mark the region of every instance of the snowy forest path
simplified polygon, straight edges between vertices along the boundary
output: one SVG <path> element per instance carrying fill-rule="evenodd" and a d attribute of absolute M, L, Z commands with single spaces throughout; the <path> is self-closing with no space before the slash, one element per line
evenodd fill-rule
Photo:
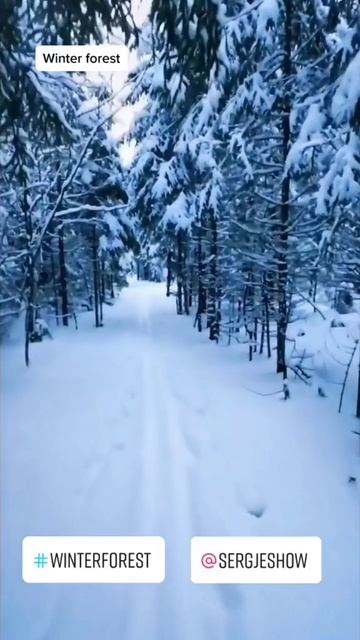
<path fill-rule="evenodd" d="M 169 352 L 168 335 L 160 320 L 164 306 L 159 298 L 160 290 L 142 285 L 142 295 L 138 297 L 136 285 L 129 295 L 134 301 L 135 316 L 139 329 L 139 345 L 142 361 L 141 391 L 143 412 L 142 469 L 138 506 L 139 515 L 138 530 L 144 535 L 163 535 L 166 541 L 167 549 L 166 580 L 160 592 L 141 586 L 142 596 L 136 595 L 136 600 L 130 608 L 131 623 L 127 631 L 127 640 L 142 640 L 144 631 L 144 619 L 146 618 L 147 635 L 153 639 L 168 640 L 170 627 L 172 640 L 208 637 L 210 630 L 217 637 L 224 635 L 224 624 L 221 602 L 216 591 L 211 586 L 204 601 L 199 598 L 199 587 L 190 584 L 190 538 L 197 533 L 194 518 L 194 506 L 191 494 L 194 488 L 191 483 L 191 470 L 201 450 L 188 442 L 185 429 L 194 427 L 188 423 L 188 412 L 175 387 L 172 372 L 176 370 L 178 354 Z M 186 394 L 188 382 L 183 379 L 180 386 L 190 401 L 194 394 L 193 381 L 190 377 L 191 393 Z M 205 611 L 212 611 L 213 619 L 207 632 L 203 627 L 203 621 L 210 616 Z"/>
<path fill-rule="evenodd" d="M 95 330 L 91 313 L 79 316 L 79 332 L 70 327 L 57 330 L 54 339 L 32 346 L 32 366 L 28 370 L 23 366 L 21 340 L 15 336 L 1 353 L 6 362 L 2 385 L 2 469 L 4 534 L 3 539 L 3 570 L 5 574 L 3 635 L 6 640 L 144 640 L 277 640 L 284 638 L 312 639 L 312 628 L 317 628 L 319 637 L 334 640 L 340 624 L 347 639 L 356 640 L 359 622 L 354 619 L 359 591 L 357 571 L 358 525 L 356 495 L 348 483 L 349 444 L 337 413 L 321 404 L 322 418 L 299 385 L 287 404 L 274 397 L 260 399 L 242 386 L 270 390 L 276 381 L 264 358 L 249 365 L 239 349 L 209 343 L 206 333 L 196 333 L 189 318 L 176 316 L 173 299 L 166 298 L 163 284 L 132 282 L 112 308 L 107 309 L 105 326 Z M 166 581 L 159 585 L 27 585 L 21 581 L 21 540 L 28 535 L 162 535 L 167 541 Z M 304 585 L 193 585 L 190 581 L 190 538 L 195 535 L 219 536 L 252 535 L 318 535 L 324 539 L 325 580 L 314 589 Z"/>

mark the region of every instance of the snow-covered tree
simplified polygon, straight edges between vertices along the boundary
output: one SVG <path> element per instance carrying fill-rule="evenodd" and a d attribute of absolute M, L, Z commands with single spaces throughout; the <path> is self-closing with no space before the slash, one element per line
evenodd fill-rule
<path fill-rule="evenodd" d="M 68 282 L 70 271 L 67 246 L 68 240 L 76 236 L 90 257 L 89 266 L 106 265 L 106 255 L 114 255 L 128 237 L 132 225 L 118 206 L 126 200 L 118 151 L 110 141 L 108 133 L 111 123 L 111 113 L 104 113 L 101 108 L 82 109 L 91 96 L 91 89 L 83 78 L 62 74 L 43 74 L 34 68 L 34 48 L 39 41 L 47 43 L 88 42 L 90 37 L 99 42 L 110 28 L 121 26 L 128 41 L 131 35 L 136 41 L 137 32 L 126 5 L 111 10 L 107 2 L 88 3 L 86 7 L 65 7 L 62 1 L 47 2 L 29 1 L 24 9 L 20 3 L 5 2 L 6 22 L 0 21 L 0 122 L 1 166 L 0 189 L 2 197 L 1 222 L 2 261 L 0 266 L 1 316 L 5 320 L 25 308 L 26 361 L 29 362 L 29 342 L 36 337 L 36 325 L 41 305 L 48 303 L 49 282 L 57 313 L 66 325 L 70 314 Z M 94 295 L 100 300 L 101 276 L 94 277 Z M 100 325 L 99 304 L 95 304 L 96 322 Z M 96 230 L 89 241 L 89 224 Z M 58 298 L 61 298 L 62 314 L 58 308 Z"/>

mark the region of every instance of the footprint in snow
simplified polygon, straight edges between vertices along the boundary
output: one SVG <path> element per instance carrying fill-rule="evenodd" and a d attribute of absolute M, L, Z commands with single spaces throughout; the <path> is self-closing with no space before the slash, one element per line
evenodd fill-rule
<path fill-rule="evenodd" d="M 237 488 L 237 495 L 244 508 L 248 514 L 258 519 L 263 516 L 267 508 L 267 506 L 261 494 L 262 493 L 254 488 L 251 490 L 249 487 L 245 494 L 238 486 Z"/>
<path fill-rule="evenodd" d="M 246 506 L 246 509 L 248 513 L 252 516 L 257 518 L 261 518 L 266 510 L 266 506 L 263 504 L 258 504 L 256 505 Z"/>

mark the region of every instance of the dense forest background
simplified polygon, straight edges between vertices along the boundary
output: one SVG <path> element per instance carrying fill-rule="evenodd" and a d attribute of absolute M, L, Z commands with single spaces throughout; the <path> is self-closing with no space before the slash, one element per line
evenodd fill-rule
<path fill-rule="evenodd" d="M 167 296 L 174 295 L 177 314 L 192 315 L 195 329 L 208 332 L 210 340 L 247 343 L 249 358 L 273 356 L 275 371 L 286 379 L 290 373 L 308 384 L 312 375 L 309 355 L 288 331 L 306 308 L 326 322 L 331 308 L 339 315 L 357 314 L 360 287 L 360 11 L 356 0 L 152 0 L 148 19 L 137 26 L 131 1 L 94 0 L 78 4 L 60 0 L 2 0 L 0 28 L 0 323 L 3 336 L 15 318 L 25 318 L 25 361 L 29 364 L 30 343 L 41 339 L 52 321 L 67 326 L 84 310 L 93 311 L 97 328 L 104 323 L 104 305 L 111 304 L 130 271 L 145 279 L 166 280 Z M 131 48 L 134 60 L 125 83 L 115 87 L 112 82 L 76 74 L 49 74 L 34 70 L 35 44 L 98 44 L 111 38 Z M 358 333 L 351 331 L 342 353 L 344 377 L 357 354 Z M 132 112 L 131 124 L 120 139 L 114 133 L 122 111 Z M 332 319 L 332 328 L 347 323 Z M 355 411 L 360 417 L 360 393 Z"/>

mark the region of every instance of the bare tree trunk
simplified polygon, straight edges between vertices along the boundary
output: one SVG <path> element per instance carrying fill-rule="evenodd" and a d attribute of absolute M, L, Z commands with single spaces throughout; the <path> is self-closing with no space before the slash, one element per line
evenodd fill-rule
<path fill-rule="evenodd" d="M 104 258 L 102 258 L 101 263 L 101 292 L 102 302 L 104 302 L 106 297 L 106 267 Z"/>
<path fill-rule="evenodd" d="M 51 237 L 49 240 L 50 244 L 50 256 L 51 272 L 51 276 L 53 289 L 54 301 L 54 305 L 55 317 L 57 326 L 59 326 L 59 314 L 58 295 L 56 277 L 56 272 L 54 256 L 53 251 L 53 245 Z"/>
<path fill-rule="evenodd" d="M 190 313 L 189 295 L 189 291 L 187 281 L 188 280 L 184 279 L 183 291 L 184 301 L 184 310 L 186 315 L 189 315 Z"/>
<path fill-rule="evenodd" d="M 240 327 L 242 311 L 242 302 L 241 298 L 238 299 L 237 310 L 237 314 L 235 331 L 237 333 L 241 332 L 240 331 Z"/>
<path fill-rule="evenodd" d="M 103 322 L 103 308 L 106 294 L 105 279 L 105 262 L 103 258 L 101 258 L 100 265 L 99 289 L 99 307 L 100 323 L 102 326 Z"/>
<path fill-rule="evenodd" d="M 257 353 L 257 348 L 258 330 L 258 319 L 255 315 L 254 322 L 254 353 Z"/>
<path fill-rule="evenodd" d="M 193 295 L 194 275 L 194 267 L 192 263 L 190 271 L 189 294 L 189 308 L 192 308 L 193 304 Z"/>
<path fill-rule="evenodd" d="M 262 311 L 261 326 L 260 343 L 259 350 L 259 354 L 262 355 L 264 350 L 265 334 L 266 329 L 265 316 L 265 311 L 263 307 Z"/>
<path fill-rule="evenodd" d="M 114 282 L 114 278 L 112 273 L 110 273 L 110 280 L 109 284 L 110 290 L 110 295 L 111 299 L 114 299 L 115 297 Z"/>
<path fill-rule="evenodd" d="M 182 264 L 181 263 L 183 286 L 184 310 L 186 315 L 190 315 L 189 291 L 189 281 L 187 267 L 187 249 L 188 251 L 187 232 L 182 232 L 183 237 Z"/>
<path fill-rule="evenodd" d="M 62 308 L 62 322 L 64 326 L 68 326 L 69 322 L 69 313 L 68 296 L 67 275 L 66 264 L 65 249 L 64 230 L 62 225 L 60 225 L 58 235 L 59 258 L 60 272 L 60 292 Z"/>
<path fill-rule="evenodd" d="M 198 278 L 198 303 L 196 315 L 196 324 L 199 332 L 202 332 L 202 317 L 206 312 L 206 305 L 207 305 L 205 284 L 204 283 L 205 269 L 203 261 L 203 239 L 202 218 L 199 222 L 198 232 L 197 249 L 197 256 Z"/>
<path fill-rule="evenodd" d="M 95 324 L 96 328 L 101 326 L 99 309 L 99 302 L 100 298 L 99 293 L 99 275 L 98 252 L 98 240 L 97 233 L 96 224 L 93 225 L 92 244 L 92 250 L 93 272 L 94 303 L 95 319 Z"/>
<path fill-rule="evenodd" d="M 248 319 L 247 323 L 249 336 L 249 360 L 252 361 L 254 352 L 256 353 L 257 326 L 257 322 L 255 318 L 255 300 L 254 277 L 252 268 L 249 269 L 248 278 L 249 284 L 247 288 L 248 292 L 248 309 L 250 306 L 250 322 Z"/>
<path fill-rule="evenodd" d="M 207 326 L 209 329 L 209 340 L 219 341 L 220 326 L 218 308 L 218 238 L 217 221 L 213 211 L 210 214 L 210 232 L 211 236 L 210 245 L 210 264 L 208 296 L 208 302 L 207 313 L 208 311 Z"/>
<path fill-rule="evenodd" d="M 27 367 L 30 363 L 30 357 L 29 353 L 31 338 L 34 333 L 35 327 L 35 269 L 34 258 L 31 249 L 31 243 L 33 235 L 33 228 L 27 193 L 25 189 L 22 204 L 24 214 L 26 237 L 27 254 L 26 257 L 26 270 L 25 293 L 26 299 L 25 322 L 25 361 Z M 27 183 L 25 172 L 22 177 L 25 186 Z"/>
<path fill-rule="evenodd" d="M 271 345 L 270 328 L 269 305 L 269 301 L 267 289 L 267 279 L 265 275 L 264 297 L 263 295 L 264 301 L 265 323 L 266 336 L 267 348 L 267 357 L 271 359 Z"/>
<path fill-rule="evenodd" d="M 177 313 L 182 316 L 183 310 L 183 293 L 182 270 L 182 243 L 181 241 L 180 230 L 177 234 Z"/>
<path fill-rule="evenodd" d="M 244 290 L 243 307 L 244 323 L 246 332 L 248 336 L 249 340 L 249 361 L 251 362 L 253 358 L 253 333 L 251 329 L 250 330 L 250 325 L 248 315 L 248 298 L 252 288 L 248 285 L 246 285 Z"/>
<path fill-rule="evenodd" d="M 288 320 L 287 298 L 288 288 L 288 264 L 287 260 L 288 244 L 288 228 L 290 213 L 289 209 L 290 189 L 290 177 L 288 171 L 282 180 L 281 191 L 281 201 L 279 227 L 278 280 L 278 308 L 277 331 L 277 372 L 283 374 L 283 378 L 287 379 L 286 352 L 286 336 Z M 284 55 L 282 67 L 283 75 L 283 99 L 282 134 L 283 162 L 285 166 L 289 150 L 290 140 L 290 115 L 291 111 L 289 82 L 292 70 L 291 54 L 292 36 L 292 0 L 285 0 L 284 4 L 285 8 L 285 25 L 284 48 Z"/>
<path fill-rule="evenodd" d="M 171 292 L 172 272 L 172 267 L 173 255 L 171 250 L 169 250 L 167 254 L 167 271 L 166 292 L 166 296 L 170 298 Z"/>

